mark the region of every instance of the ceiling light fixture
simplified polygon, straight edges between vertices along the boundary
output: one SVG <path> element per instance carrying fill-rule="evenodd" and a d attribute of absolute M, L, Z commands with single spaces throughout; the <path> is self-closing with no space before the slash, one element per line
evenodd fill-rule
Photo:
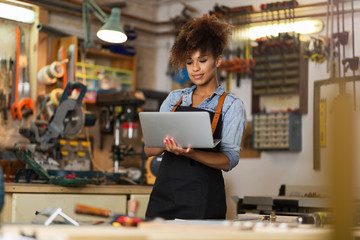
<path fill-rule="evenodd" d="M 97 35 L 100 39 L 106 42 L 113 43 L 122 43 L 127 41 L 127 37 L 120 23 L 120 16 L 121 16 L 119 8 L 113 8 L 111 12 L 110 18 L 108 18 L 104 11 L 91 0 L 83 0 L 83 21 L 85 40 L 85 48 L 87 48 L 93 43 L 91 32 L 91 13 L 93 13 L 104 25 L 98 30 Z"/>
<path fill-rule="evenodd" d="M 32 23 L 35 21 L 36 15 L 34 11 L 30 9 L 5 3 L 0 3 L 0 18 L 3 18 L 15 21 L 26 23 Z"/>
<path fill-rule="evenodd" d="M 290 32 L 294 32 L 302 34 L 309 34 L 321 32 L 323 30 L 324 26 L 323 22 L 320 20 L 300 20 L 302 21 L 297 21 L 289 23 L 283 23 L 267 25 L 255 26 L 251 27 L 248 31 L 248 37 L 253 40 L 263 37 L 270 36 L 276 36 L 280 33 Z"/>

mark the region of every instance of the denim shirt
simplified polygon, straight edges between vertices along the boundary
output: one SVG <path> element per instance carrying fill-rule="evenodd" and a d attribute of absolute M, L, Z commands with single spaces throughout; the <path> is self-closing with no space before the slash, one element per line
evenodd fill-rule
<path fill-rule="evenodd" d="M 224 101 L 222 109 L 222 119 L 223 123 L 222 132 L 222 137 L 220 151 L 226 155 L 230 162 L 230 170 L 236 166 L 239 163 L 240 145 L 243 132 L 246 128 L 247 121 L 245 109 L 242 101 L 237 97 L 231 94 L 228 94 Z M 160 107 L 160 112 L 170 112 L 179 99 L 183 96 L 181 106 L 192 106 L 192 95 L 197 86 L 195 85 L 189 88 L 182 89 L 171 91 Z M 206 99 L 199 105 L 196 107 L 198 108 L 214 112 L 218 103 L 219 98 L 225 91 L 224 87 L 220 85 L 214 93 L 210 97 Z"/>

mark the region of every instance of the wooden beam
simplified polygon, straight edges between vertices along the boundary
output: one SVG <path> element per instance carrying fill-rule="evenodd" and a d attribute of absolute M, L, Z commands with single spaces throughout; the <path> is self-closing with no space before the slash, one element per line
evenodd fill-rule
<path fill-rule="evenodd" d="M 354 76 L 356 77 L 351 76 L 351 77 L 336 78 L 332 78 L 323 80 L 319 80 L 314 82 L 314 94 L 313 117 L 313 168 L 314 170 L 319 171 L 321 168 L 320 139 L 320 100 L 321 96 L 320 91 L 322 86 L 333 84 L 339 84 L 356 81 L 360 81 L 360 76 Z"/>

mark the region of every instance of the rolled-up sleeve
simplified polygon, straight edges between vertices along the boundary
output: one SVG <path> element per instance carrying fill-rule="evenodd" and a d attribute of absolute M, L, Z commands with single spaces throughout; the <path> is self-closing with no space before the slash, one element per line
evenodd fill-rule
<path fill-rule="evenodd" d="M 247 121 L 246 114 L 243 102 L 237 98 L 231 98 L 231 103 L 229 104 L 227 109 L 223 109 L 223 121 L 222 138 L 220 151 L 226 155 L 230 161 L 230 165 L 228 172 L 237 165 L 239 161 L 239 155 L 241 150 L 240 146 L 243 133 L 246 128 Z"/>
<path fill-rule="evenodd" d="M 163 112 L 169 112 L 170 110 L 171 103 L 170 105 L 170 103 L 172 98 L 172 94 L 171 92 L 163 102 L 161 105 L 160 110 L 158 111 Z"/>

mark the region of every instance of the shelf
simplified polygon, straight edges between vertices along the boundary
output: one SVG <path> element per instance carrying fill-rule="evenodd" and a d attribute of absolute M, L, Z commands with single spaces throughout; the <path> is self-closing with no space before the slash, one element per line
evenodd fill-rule
<path fill-rule="evenodd" d="M 99 65 L 103 66 L 102 69 L 112 71 L 121 72 L 127 74 L 131 74 L 131 90 L 136 90 L 136 64 L 137 60 L 136 56 L 131 56 L 120 54 L 114 53 L 107 50 L 88 49 L 86 56 L 87 59 L 91 59 L 94 63 L 93 65 Z M 87 64 L 84 65 L 87 66 Z"/>
<path fill-rule="evenodd" d="M 83 74 L 82 67 L 82 63 L 78 62 L 77 65 L 76 77 L 77 81 L 83 82 L 83 77 L 85 77 L 87 85 L 87 91 L 85 95 L 84 101 L 87 103 L 96 103 L 96 98 L 97 92 L 103 90 L 108 90 L 127 91 L 132 89 L 132 71 L 104 66 L 84 63 L 85 75 Z"/>
<path fill-rule="evenodd" d="M 106 57 L 116 59 L 132 60 L 136 57 L 133 56 L 129 56 L 115 53 L 109 52 L 111 51 L 104 50 L 88 49 L 87 53 L 87 57 Z"/>

